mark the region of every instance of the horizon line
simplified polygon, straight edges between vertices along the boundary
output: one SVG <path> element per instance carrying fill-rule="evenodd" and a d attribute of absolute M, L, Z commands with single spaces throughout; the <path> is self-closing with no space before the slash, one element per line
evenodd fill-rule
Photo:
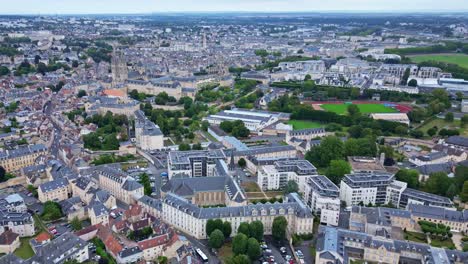
<path fill-rule="evenodd" d="M 399 10 L 340 10 L 321 10 L 299 11 L 301 10 L 293 11 L 241 11 L 243 10 L 235 11 L 228 11 L 224 10 L 214 11 L 164 11 L 142 12 L 131 12 L 127 13 L 123 12 L 101 13 L 98 12 L 94 13 L 68 13 L 70 12 L 58 13 L 0 13 L 0 16 L 67 16 L 74 15 L 78 16 L 93 15 L 140 15 L 169 14 L 236 14 L 240 13 L 247 14 L 374 14 L 378 13 L 383 14 L 405 14 L 409 13 L 420 14 L 449 14 L 454 13 L 459 14 L 468 13 L 468 9 L 464 10 Z"/>

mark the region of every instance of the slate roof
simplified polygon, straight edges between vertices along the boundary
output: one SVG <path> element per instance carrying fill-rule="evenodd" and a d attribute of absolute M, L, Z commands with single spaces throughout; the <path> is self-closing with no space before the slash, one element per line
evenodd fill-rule
<path fill-rule="evenodd" d="M 425 217 L 435 219 L 451 221 L 455 222 L 468 223 L 468 210 L 459 211 L 438 207 L 428 206 L 416 204 L 410 204 L 408 207 L 408 211 L 414 215 L 420 217 Z"/>
<path fill-rule="evenodd" d="M 448 138 L 444 141 L 448 144 L 455 145 L 463 147 L 468 148 L 468 137 L 456 136 L 452 136 Z"/>
<path fill-rule="evenodd" d="M 40 185 L 39 184 L 39 189 L 44 193 L 46 193 L 57 190 L 58 189 L 63 188 L 68 186 L 68 180 L 65 178 L 62 178 L 55 180 L 44 183 Z"/>

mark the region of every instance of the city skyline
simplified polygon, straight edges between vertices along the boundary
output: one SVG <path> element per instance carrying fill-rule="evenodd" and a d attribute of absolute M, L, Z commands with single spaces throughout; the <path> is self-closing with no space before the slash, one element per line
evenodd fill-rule
<path fill-rule="evenodd" d="M 391 2 L 380 0 L 375 1 L 367 0 L 332 0 L 325 3 L 316 1 L 294 0 L 280 1 L 282 0 L 239 0 L 235 1 L 229 0 L 223 0 L 219 1 L 211 0 L 203 0 L 197 1 L 196 5 L 191 0 L 176 0 L 171 2 L 156 0 L 138 0 L 130 2 L 124 2 L 116 3 L 110 0 L 94 1 L 88 0 L 78 1 L 64 0 L 66 1 L 48 0 L 43 1 L 25 0 L 20 0 L 3 6 L 3 9 L 0 14 L 131 14 L 154 13 L 189 12 L 464 12 L 468 11 L 468 3 L 461 3 L 461 1 L 455 0 L 440 1 L 432 0 L 427 1 L 421 0 L 417 0 L 409 2 L 402 0 L 396 0 Z"/>

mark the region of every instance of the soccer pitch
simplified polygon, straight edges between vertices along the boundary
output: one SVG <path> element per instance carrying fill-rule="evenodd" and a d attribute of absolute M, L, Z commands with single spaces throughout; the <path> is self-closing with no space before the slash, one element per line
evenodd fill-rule
<path fill-rule="evenodd" d="M 413 62 L 418 63 L 426 61 L 436 61 L 455 64 L 459 65 L 460 67 L 467 68 L 468 70 L 468 55 L 460 54 L 432 54 L 430 55 L 418 55 L 410 56 L 410 58 Z"/>
<path fill-rule="evenodd" d="M 356 104 L 356 105 L 359 109 L 361 113 L 396 113 L 399 112 L 395 109 L 386 106 L 382 104 Z M 347 112 L 347 108 L 350 104 L 325 104 L 320 106 L 327 111 L 334 112 L 338 114 L 346 114 Z"/>

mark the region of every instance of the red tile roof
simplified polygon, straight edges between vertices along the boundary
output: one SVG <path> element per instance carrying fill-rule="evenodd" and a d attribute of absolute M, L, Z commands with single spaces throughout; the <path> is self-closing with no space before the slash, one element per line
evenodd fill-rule
<path fill-rule="evenodd" d="M 41 232 L 40 234 L 35 237 L 35 240 L 39 243 L 41 243 L 50 239 L 51 238 L 49 233 L 45 232 Z"/>
<path fill-rule="evenodd" d="M 166 244 L 169 240 L 168 234 L 167 234 L 148 239 L 138 242 L 138 246 L 143 250 L 150 248 L 161 246 Z"/>
<path fill-rule="evenodd" d="M 19 236 L 19 235 L 15 233 L 10 230 L 8 230 L 4 232 L 0 235 L 0 245 L 11 245 Z"/>

